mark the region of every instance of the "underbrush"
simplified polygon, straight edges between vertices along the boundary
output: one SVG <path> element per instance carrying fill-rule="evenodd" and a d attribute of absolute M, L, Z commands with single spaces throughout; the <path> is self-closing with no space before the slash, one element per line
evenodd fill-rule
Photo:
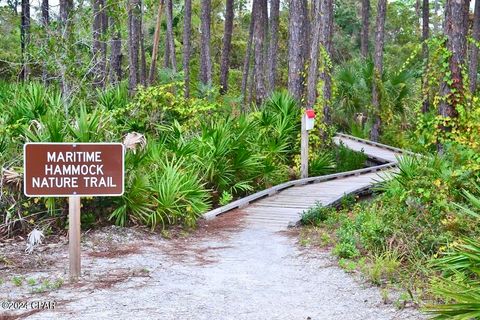
<path fill-rule="evenodd" d="M 370 282 L 383 288 L 394 288 L 403 292 L 410 302 L 432 305 L 430 311 L 445 318 L 464 312 L 457 319 L 470 319 L 480 316 L 478 305 L 480 285 L 479 261 L 480 251 L 478 222 L 480 205 L 479 173 L 471 167 L 477 160 L 474 154 L 457 145 L 448 145 L 444 156 L 405 157 L 399 160 L 399 171 L 378 185 L 375 191 L 376 196 L 365 201 L 343 205 L 340 209 L 316 207 L 304 213 L 302 221 L 323 235 L 327 232 L 332 239 L 331 245 L 333 254 L 338 256 L 341 265 L 348 271 L 360 271 Z"/>
<path fill-rule="evenodd" d="M 119 225 L 142 224 L 153 228 L 176 224 L 193 227 L 201 214 L 216 206 L 223 205 L 240 197 L 298 177 L 297 155 L 301 111 L 293 99 L 285 92 L 274 93 L 263 105 L 247 114 L 240 114 L 224 99 L 201 96 L 184 99 L 182 83 L 172 83 L 141 89 L 134 98 L 129 98 L 125 84 L 97 92 L 95 100 L 76 96 L 65 102 L 57 89 L 34 83 L 22 85 L 1 85 L 0 108 L 5 111 L 0 117 L 0 160 L 2 164 L 0 215 L 0 235 L 10 235 L 17 231 L 27 232 L 38 227 L 47 235 L 55 229 L 65 228 L 67 204 L 64 198 L 26 198 L 22 192 L 22 145 L 26 142 L 123 142 L 127 151 L 125 158 L 125 194 L 120 197 L 83 198 L 83 227 L 112 223 Z M 317 144 L 311 155 L 316 159 L 312 164 L 311 175 L 320 175 L 342 170 L 352 170 L 365 166 L 365 156 L 342 147 L 336 149 L 329 143 Z"/>

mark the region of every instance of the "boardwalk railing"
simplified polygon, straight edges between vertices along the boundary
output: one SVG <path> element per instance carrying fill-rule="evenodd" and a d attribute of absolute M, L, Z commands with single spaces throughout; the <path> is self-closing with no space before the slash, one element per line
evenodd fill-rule
<path fill-rule="evenodd" d="M 212 210 L 202 215 L 206 219 L 212 219 L 221 214 L 234 209 L 243 208 L 255 201 L 278 193 L 279 192 L 288 188 L 314 183 L 319 183 L 336 179 L 345 178 L 350 176 L 354 176 L 391 169 L 395 167 L 397 163 L 396 161 L 392 161 L 376 166 L 356 170 L 345 172 L 307 178 L 290 181 L 269 188 L 232 202 L 224 206 Z M 356 141 L 366 145 L 384 149 L 396 154 L 412 154 L 412 153 L 401 149 L 363 139 L 358 138 L 338 132 L 337 137 Z M 367 154 L 368 157 L 382 162 L 386 162 L 386 159 L 379 158 L 372 154 Z M 345 196 L 341 194 L 332 204 L 341 200 Z M 364 190 L 356 190 L 360 192 Z"/>

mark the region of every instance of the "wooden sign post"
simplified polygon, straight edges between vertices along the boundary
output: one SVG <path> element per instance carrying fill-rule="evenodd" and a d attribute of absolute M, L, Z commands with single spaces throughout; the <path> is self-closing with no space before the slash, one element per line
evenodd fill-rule
<path fill-rule="evenodd" d="M 303 179 L 308 177 L 308 163 L 309 133 L 306 129 L 306 116 L 302 115 L 301 126 L 301 159 L 300 178 Z"/>
<path fill-rule="evenodd" d="M 301 127 L 301 163 L 300 174 L 302 179 L 308 178 L 308 170 L 309 154 L 309 133 L 308 131 L 313 129 L 314 125 L 315 113 L 313 109 L 306 109 L 304 114 L 302 114 Z"/>
<path fill-rule="evenodd" d="M 81 196 L 121 196 L 124 191 L 124 146 L 120 143 L 26 143 L 24 147 L 24 194 L 29 197 L 69 197 L 69 269 L 71 281 L 77 281 L 81 274 L 80 229 Z"/>
<path fill-rule="evenodd" d="M 69 198 L 69 263 L 70 261 L 69 269 L 70 279 L 73 281 L 77 281 L 80 275 L 81 269 L 81 255 L 80 242 L 81 234 L 80 232 L 81 222 L 80 218 L 81 206 L 80 196 L 73 196 Z"/>

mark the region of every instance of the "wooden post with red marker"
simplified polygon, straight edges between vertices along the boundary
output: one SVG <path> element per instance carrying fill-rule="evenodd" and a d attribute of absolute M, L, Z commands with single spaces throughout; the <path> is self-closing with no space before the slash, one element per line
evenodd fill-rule
<path fill-rule="evenodd" d="M 308 131 L 313 129 L 314 125 L 315 113 L 313 109 L 306 109 L 304 114 L 302 115 L 301 130 L 301 161 L 300 176 L 302 179 L 308 177 L 309 147 L 309 135 Z"/>

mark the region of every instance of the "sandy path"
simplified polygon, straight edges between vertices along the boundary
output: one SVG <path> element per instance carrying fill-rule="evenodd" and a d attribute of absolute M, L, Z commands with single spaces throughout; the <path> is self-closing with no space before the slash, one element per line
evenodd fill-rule
<path fill-rule="evenodd" d="M 383 304 L 379 289 L 363 284 L 337 267 L 334 259 L 327 252 L 307 251 L 296 244 L 296 239 L 288 234 L 242 227 L 238 217 L 239 213 L 234 213 L 237 217 L 226 222 L 225 217 L 219 218 L 194 236 L 167 241 L 149 234 L 124 237 L 117 232 L 113 235 L 92 235 L 86 238 L 83 248 L 83 277 L 79 284 L 74 286 L 66 284 L 58 290 L 42 294 L 28 294 L 22 289 L 5 282 L 0 289 L 1 300 L 57 300 L 56 310 L 46 310 L 28 315 L 26 319 L 254 319 L 422 319 L 415 310 L 396 310 L 393 306 Z M 55 274 L 65 277 L 67 262 L 65 244 L 52 253 L 55 263 L 41 272 L 27 274 L 36 277 Z M 3 318 L 8 319 L 4 311 Z"/>

